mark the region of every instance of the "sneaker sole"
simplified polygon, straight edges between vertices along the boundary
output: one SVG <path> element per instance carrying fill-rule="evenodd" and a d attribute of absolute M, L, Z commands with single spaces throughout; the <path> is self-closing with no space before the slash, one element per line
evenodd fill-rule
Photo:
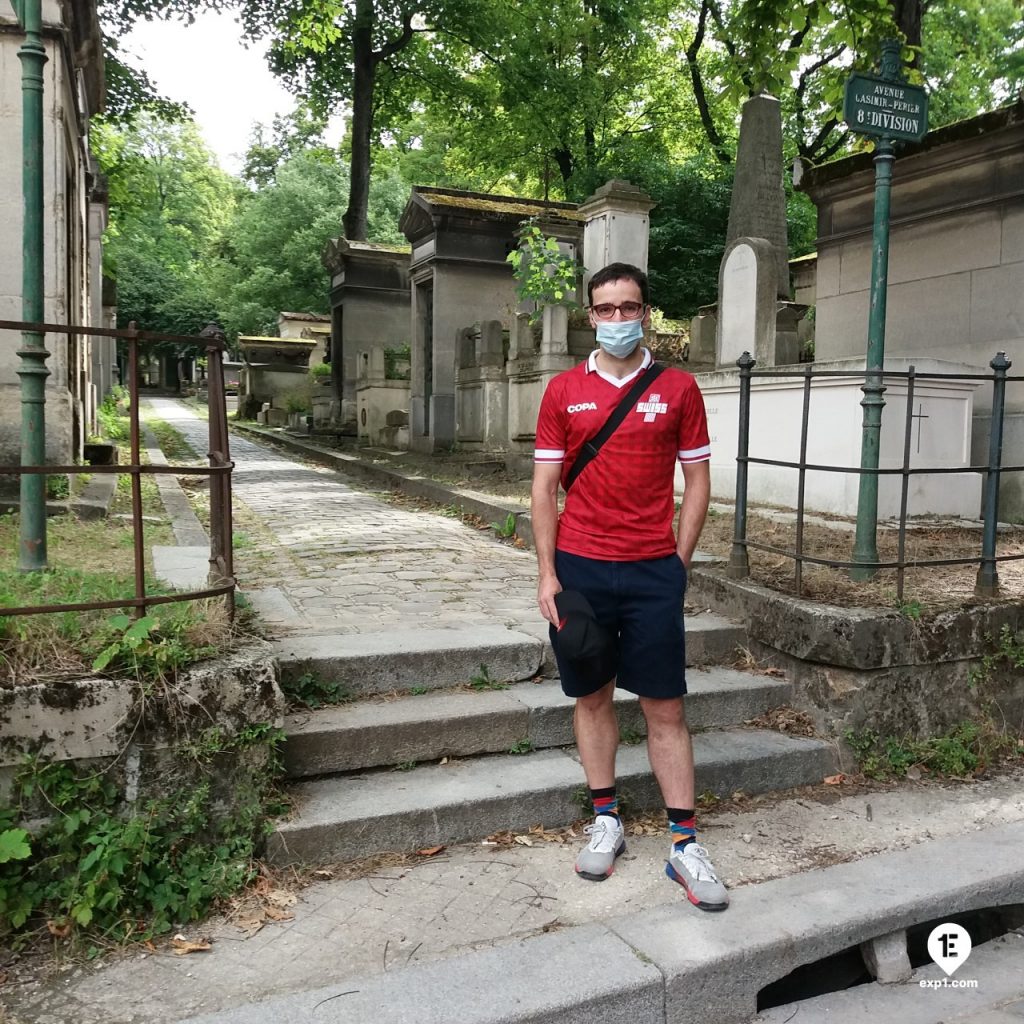
<path fill-rule="evenodd" d="M 604 881 L 614 872 L 615 864 L 614 860 L 606 873 L 600 874 L 582 871 L 577 866 L 575 870 L 578 876 L 587 880 L 598 882 Z M 626 845 L 624 841 L 621 846 L 616 850 L 614 856 L 616 860 L 620 856 L 626 852 Z"/>
<path fill-rule="evenodd" d="M 700 901 L 695 897 L 686 883 L 683 877 L 678 874 L 673 868 L 670 863 L 666 862 L 665 869 L 665 873 L 668 878 L 682 886 L 686 894 L 687 898 L 695 907 L 708 912 L 720 912 L 726 910 L 729 906 L 728 902 L 720 903 L 708 903 Z"/>

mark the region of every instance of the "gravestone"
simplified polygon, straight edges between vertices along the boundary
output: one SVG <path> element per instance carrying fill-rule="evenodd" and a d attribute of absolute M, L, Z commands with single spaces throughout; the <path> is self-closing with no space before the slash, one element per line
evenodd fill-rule
<path fill-rule="evenodd" d="M 777 267 L 773 246 L 767 239 L 744 237 L 735 240 L 725 249 L 720 269 L 716 348 L 716 366 L 733 367 L 744 351 L 749 352 L 761 367 L 776 365 L 776 349 Z"/>
<path fill-rule="evenodd" d="M 763 93 L 749 99 L 743 104 L 734 180 L 726 238 L 727 249 L 734 242 L 747 236 L 767 240 L 773 265 L 777 297 L 787 301 L 790 297 L 786 205 L 782 163 L 783 149 L 780 104 L 776 98 Z"/>

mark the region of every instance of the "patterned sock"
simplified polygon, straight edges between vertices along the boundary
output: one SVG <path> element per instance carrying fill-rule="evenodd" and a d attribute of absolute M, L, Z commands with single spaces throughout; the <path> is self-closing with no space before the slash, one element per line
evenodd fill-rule
<path fill-rule="evenodd" d="M 600 815 L 608 815 L 620 820 L 615 786 L 599 789 L 591 789 L 590 794 L 595 816 Z"/>
<path fill-rule="evenodd" d="M 667 808 L 667 813 L 669 821 L 669 828 L 675 849 L 681 850 L 690 843 L 696 841 L 695 810 L 689 809 Z"/>

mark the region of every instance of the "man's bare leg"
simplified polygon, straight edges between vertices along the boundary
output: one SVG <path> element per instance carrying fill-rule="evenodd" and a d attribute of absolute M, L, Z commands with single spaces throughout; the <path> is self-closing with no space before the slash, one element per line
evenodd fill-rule
<path fill-rule="evenodd" d="M 574 714 L 574 729 L 579 753 L 589 787 L 594 790 L 615 786 L 615 760 L 619 737 L 618 723 L 613 703 L 614 682 L 610 682 L 595 693 L 576 699 Z"/>
<path fill-rule="evenodd" d="M 649 761 L 657 779 L 666 806 L 672 808 L 693 808 L 695 804 L 694 770 L 692 744 L 681 697 L 672 699 L 641 698 L 640 703 L 647 723 Z"/>

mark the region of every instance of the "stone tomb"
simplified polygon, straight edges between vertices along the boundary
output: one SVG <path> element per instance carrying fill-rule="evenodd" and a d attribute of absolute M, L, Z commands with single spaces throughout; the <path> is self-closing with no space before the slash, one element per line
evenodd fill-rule
<path fill-rule="evenodd" d="M 332 367 L 332 381 L 337 410 L 332 415 L 334 426 L 344 434 L 357 434 L 357 390 L 360 371 L 359 353 L 370 351 L 374 346 L 395 349 L 410 343 L 409 247 L 350 241 L 341 237 L 330 240 L 322 255 L 322 263 L 331 275 L 331 325 L 329 361 Z"/>
<path fill-rule="evenodd" d="M 396 426 L 407 426 L 410 392 L 410 382 L 405 379 L 392 379 L 387 376 L 387 358 L 383 347 L 375 346 L 367 352 L 359 352 L 357 359 L 358 371 L 356 391 L 357 395 L 358 436 L 373 445 L 396 444 Z"/>
<path fill-rule="evenodd" d="M 543 230 L 575 253 L 580 243 L 581 219 L 575 205 L 445 189 L 415 187 L 399 225 L 412 245 L 410 271 L 412 302 L 412 376 L 410 442 L 412 449 L 431 452 L 448 448 L 456 439 L 456 385 L 460 332 L 474 322 L 515 316 L 517 302 L 512 269 L 506 258 L 516 245 L 520 224 L 529 217 L 543 217 Z"/>
<path fill-rule="evenodd" d="M 976 381 L 915 381 L 909 467 L 968 467 L 971 463 L 971 429 Z M 847 378 L 817 378 L 812 380 L 807 463 L 860 467 L 863 376 Z M 752 379 L 749 456 L 798 462 L 803 398 L 803 377 Z M 712 495 L 723 500 L 735 498 L 739 408 L 739 370 L 723 370 L 697 376 L 707 413 L 712 452 Z M 982 474 L 968 473 L 910 476 L 908 516 L 932 514 L 976 519 L 980 514 Z M 809 510 L 853 517 L 857 514 L 859 475 L 808 470 L 805 482 L 805 507 Z M 900 468 L 903 462 L 907 390 L 906 379 L 887 378 L 882 417 L 879 468 Z M 793 508 L 797 507 L 798 470 L 753 464 L 749 465 L 748 500 Z M 899 517 L 902 479 L 895 475 L 879 476 L 878 518 Z M 977 373 L 977 367 L 920 358 L 913 362 L 918 373 Z M 814 364 L 818 369 L 863 372 L 863 359 Z M 908 360 L 886 359 L 888 370 L 906 371 Z"/>
<path fill-rule="evenodd" d="M 501 450 L 507 446 L 508 400 L 508 381 L 505 374 L 506 334 L 500 320 L 489 320 L 459 332 L 456 386 L 456 435 L 460 446 L 472 450 Z"/>
<path fill-rule="evenodd" d="M 238 341 L 243 360 L 239 384 L 239 409 L 251 416 L 267 403 L 278 409 L 284 409 L 289 397 L 311 404 L 312 382 L 309 372 L 310 355 L 317 344 L 315 340 L 278 338 L 255 336 L 239 336 Z"/>

